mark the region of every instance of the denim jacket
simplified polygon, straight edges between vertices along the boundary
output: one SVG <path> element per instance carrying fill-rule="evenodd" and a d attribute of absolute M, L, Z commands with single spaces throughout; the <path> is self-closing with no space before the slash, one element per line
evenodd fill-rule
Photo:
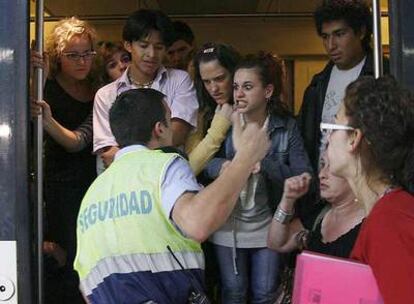
<path fill-rule="evenodd" d="M 283 191 L 284 179 L 307 172 L 312 174 L 312 168 L 306 152 L 304 148 L 303 141 L 296 123 L 295 119 L 291 117 L 283 117 L 271 115 L 269 119 L 268 131 L 271 142 L 271 146 L 267 154 L 261 163 L 261 174 L 264 178 L 266 184 L 268 203 L 273 211 L 279 202 Z M 233 159 L 235 152 L 232 141 L 232 129 L 230 129 L 222 146 L 216 157 L 209 162 L 205 170 L 206 175 L 211 179 L 215 179 L 219 174 L 222 164 L 227 160 Z M 264 194 L 257 191 L 256 196 Z"/>

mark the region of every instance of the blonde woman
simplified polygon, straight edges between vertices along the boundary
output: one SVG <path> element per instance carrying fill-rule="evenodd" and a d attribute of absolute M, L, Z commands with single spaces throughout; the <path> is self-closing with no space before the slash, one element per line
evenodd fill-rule
<path fill-rule="evenodd" d="M 96 34 L 94 29 L 87 23 L 74 17 L 59 21 L 46 41 L 47 56 L 41 56 L 33 52 L 31 60 L 34 67 L 44 67 L 47 77 L 44 88 L 44 101 L 32 102 L 32 115 L 36 116 L 42 109 L 45 134 L 45 166 L 44 177 L 45 183 L 44 194 L 46 209 L 46 217 L 47 229 L 46 238 L 59 244 L 67 253 L 66 269 L 63 275 L 63 283 L 57 287 L 59 301 L 65 303 L 82 303 L 77 290 L 76 278 L 73 274 L 72 264 L 76 250 L 76 219 L 82 197 L 95 177 L 95 159 L 91 152 L 92 129 L 91 116 L 95 91 L 90 75 L 95 55 L 94 47 Z"/>

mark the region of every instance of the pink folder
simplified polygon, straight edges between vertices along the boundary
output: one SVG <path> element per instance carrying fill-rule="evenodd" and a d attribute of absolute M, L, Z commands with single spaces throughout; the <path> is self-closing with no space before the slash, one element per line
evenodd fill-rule
<path fill-rule="evenodd" d="M 305 251 L 297 257 L 293 294 L 293 304 L 384 304 L 371 269 L 368 265 L 363 264 L 350 260 Z"/>

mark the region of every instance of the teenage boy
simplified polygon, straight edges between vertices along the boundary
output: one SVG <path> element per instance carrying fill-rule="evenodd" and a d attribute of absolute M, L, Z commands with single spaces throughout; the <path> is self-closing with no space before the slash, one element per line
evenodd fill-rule
<path fill-rule="evenodd" d="M 166 96 L 166 101 L 172 112 L 173 145 L 178 147 L 184 144 L 187 137 L 191 130 L 196 127 L 198 104 L 192 80 L 187 72 L 179 70 L 165 68 L 162 64 L 167 49 L 173 41 L 175 36 L 171 20 L 161 11 L 141 9 L 135 12 L 129 16 L 123 29 L 123 37 L 125 49 L 131 54 L 131 63 L 129 67 L 119 79 L 98 90 L 95 97 L 93 116 L 93 129 L 94 133 L 93 150 L 98 156 L 97 164 L 99 173 L 109 166 L 119 148 L 110 128 L 108 116 L 109 110 L 118 95 L 127 90 L 135 88 L 152 88 L 161 92 Z"/>
<path fill-rule="evenodd" d="M 194 44 L 194 35 L 190 27 L 185 23 L 181 21 L 173 21 L 174 28 L 176 35 L 174 41 L 167 51 L 167 56 L 170 66 L 177 69 L 187 70 L 195 47 Z"/>
<path fill-rule="evenodd" d="M 344 96 L 347 85 L 362 75 L 373 75 L 373 60 L 370 45 L 372 30 L 372 17 L 369 8 L 363 0 L 333 0 L 325 2 L 315 10 L 314 17 L 315 23 L 318 34 L 322 39 L 323 44 L 330 60 L 322 72 L 314 76 L 310 84 L 305 91 L 301 110 L 298 119 L 305 146 L 315 172 L 318 172 L 320 158 L 326 148 L 327 138 L 321 132 L 319 127 L 321 122 L 332 123 Z"/>

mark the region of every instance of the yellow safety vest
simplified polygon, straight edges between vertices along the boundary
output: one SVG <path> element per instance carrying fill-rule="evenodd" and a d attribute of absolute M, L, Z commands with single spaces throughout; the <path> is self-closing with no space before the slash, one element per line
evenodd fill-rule
<path fill-rule="evenodd" d="M 204 259 L 200 244 L 183 236 L 173 225 L 161 206 L 162 196 L 161 189 L 162 179 L 169 164 L 180 155 L 145 149 L 127 153 L 118 159 L 103 173 L 96 179 L 87 192 L 81 204 L 77 222 L 77 252 L 74 267 L 79 274 L 82 289 L 86 295 L 90 295 L 103 279 L 113 273 L 127 273 L 145 271 L 158 272 L 180 270 L 179 266 L 167 249 L 168 244 L 185 269 L 204 269 Z"/>

